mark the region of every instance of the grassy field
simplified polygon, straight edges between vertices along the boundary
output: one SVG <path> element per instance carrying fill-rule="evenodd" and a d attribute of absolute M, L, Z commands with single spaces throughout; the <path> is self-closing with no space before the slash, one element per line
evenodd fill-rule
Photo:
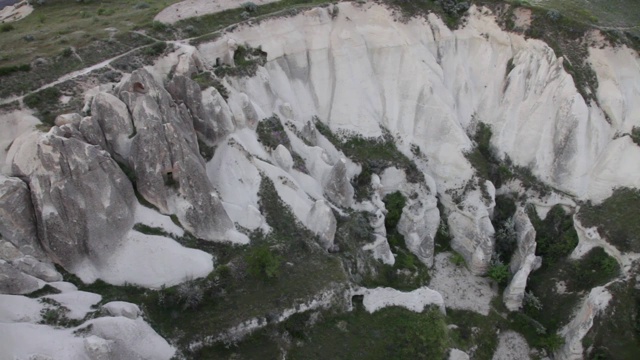
<path fill-rule="evenodd" d="M 640 35 L 640 3 L 636 0 L 530 0 L 531 4 L 540 6 L 550 9 L 555 9 L 563 13 L 563 15 L 579 20 L 585 21 L 594 25 L 605 27 L 626 28 L 632 28 L 635 33 Z"/>

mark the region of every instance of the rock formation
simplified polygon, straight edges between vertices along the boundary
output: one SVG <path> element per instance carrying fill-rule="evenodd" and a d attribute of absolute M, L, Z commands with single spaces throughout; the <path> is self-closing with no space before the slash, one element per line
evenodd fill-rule
<path fill-rule="evenodd" d="M 509 265 L 513 277 L 504 291 L 503 298 L 506 307 L 512 311 L 518 311 L 522 306 L 528 277 L 531 271 L 535 270 L 535 266 L 541 262 L 540 258 L 535 256 L 536 246 L 536 232 L 524 209 L 519 207 L 514 215 L 515 230 L 517 235 L 517 246 Z"/>
<path fill-rule="evenodd" d="M 324 184 L 325 192 L 328 198 L 336 204 L 343 207 L 350 207 L 353 202 L 354 190 L 347 176 L 346 160 L 341 159 L 335 163 Z"/>
<path fill-rule="evenodd" d="M 333 248 L 337 222 L 331 209 L 325 200 L 317 200 L 309 212 L 305 225 L 319 237 L 320 245 L 326 250 Z"/>
<path fill-rule="evenodd" d="M 37 226 L 39 241 L 50 259 L 68 269 L 72 270 L 86 260 L 93 262 L 100 263 L 113 254 L 121 242 L 124 235 L 132 226 L 135 197 L 130 182 L 109 154 L 74 137 L 82 135 L 69 133 L 69 137 L 56 135 L 56 131 L 61 134 L 65 131 L 55 127 L 50 133 L 24 136 L 16 140 L 9 153 L 14 173 L 26 179 L 29 185 Z"/>
<path fill-rule="evenodd" d="M 21 252 L 25 254 L 30 255 L 42 260 L 46 258 L 44 253 L 38 241 L 37 235 L 36 220 L 31 199 L 31 195 L 26 183 L 18 178 L 10 178 L 0 175 L 0 233 L 4 239 L 8 241 L 16 247 Z"/>

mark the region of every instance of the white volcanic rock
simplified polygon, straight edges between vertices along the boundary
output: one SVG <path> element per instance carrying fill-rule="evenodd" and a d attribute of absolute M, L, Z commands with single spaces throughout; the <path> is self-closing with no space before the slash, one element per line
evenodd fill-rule
<path fill-rule="evenodd" d="M 445 311 L 445 304 L 442 295 L 438 292 L 427 287 L 423 287 L 409 292 L 404 292 L 391 288 L 378 287 L 374 289 L 363 289 L 355 290 L 352 295 L 364 295 L 363 304 L 365 308 L 370 314 L 386 307 L 393 306 L 399 306 L 415 312 L 422 312 L 426 306 L 433 305 L 437 306 L 443 314 Z"/>
<path fill-rule="evenodd" d="M 113 301 L 106 304 L 102 305 L 102 309 L 107 312 L 111 316 L 123 316 L 130 319 L 135 319 L 142 313 L 140 309 L 137 305 L 128 302 L 118 301 Z"/>
<path fill-rule="evenodd" d="M 529 346 L 525 338 L 521 335 L 513 331 L 506 331 L 499 334 L 498 346 L 491 360 L 529 360 L 530 358 L 529 354 L 530 350 Z"/>
<path fill-rule="evenodd" d="M 25 182 L 17 178 L 10 178 L 0 175 L 0 233 L 4 239 L 11 243 L 23 254 L 31 255 L 41 260 L 45 260 L 45 254 L 38 240 L 34 209 L 32 204 L 30 191 Z"/>
<path fill-rule="evenodd" d="M 25 274 L 21 272 L 10 264 L 4 261 L 0 260 L 0 294 L 27 294 L 39 289 L 41 286 L 36 278 Z"/>
<path fill-rule="evenodd" d="M 530 273 L 538 262 L 535 254 L 536 246 L 535 238 L 536 234 L 535 230 L 523 208 L 518 208 L 513 219 L 517 236 L 517 246 L 510 263 L 510 270 L 513 275 L 513 277 L 504 291 L 503 298 L 506 307 L 512 311 L 518 311 L 522 306 L 527 280 Z"/>
<path fill-rule="evenodd" d="M 273 152 L 272 155 L 275 163 L 285 171 L 288 172 L 290 171 L 293 165 L 293 160 L 291 155 L 287 148 L 280 143 Z"/>
<path fill-rule="evenodd" d="M 230 36 L 237 42 L 261 47 L 267 54 L 267 64 L 258 71 L 259 76 L 231 83 L 265 114 L 280 113 L 279 104 L 290 104 L 295 120 L 301 123 L 316 115 L 333 129 L 354 131 L 366 136 L 379 136 L 381 124 L 404 141 L 399 147 L 408 154 L 409 144 L 418 144 L 429 161 L 429 166 L 440 191 L 458 187 L 474 173 L 463 155 L 473 145 L 466 133 L 474 115 L 477 120 L 490 124 L 493 131 L 492 145 L 500 155 L 508 155 L 518 165 L 531 167 L 534 174 L 555 187 L 581 198 L 601 198 L 631 172 L 637 173 L 639 149 L 623 138 L 611 141 L 615 133 L 596 104 L 587 104 L 579 94 L 572 79 L 563 69 L 563 63 L 546 44 L 502 31 L 486 11 L 471 7 L 467 25 L 452 32 L 433 14 L 426 19 L 415 18 L 403 23 L 397 22 L 390 10 L 376 3 L 365 8 L 349 3 L 339 3 L 339 17 L 332 19 L 327 9 L 314 9 L 281 21 L 277 19 L 265 20 L 254 26 L 240 25 L 232 34 L 199 46 L 203 60 L 211 62 L 227 53 Z M 637 55 L 629 54 L 632 64 L 619 64 L 626 70 L 616 70 L 617 74 L 631 73 L 637 76 Z M 628 104 L 634 103 L 633 85 L 626 85 L 630 90 L 625 92 Z M 612 166 L 614 155 L 630 166 Z M 515 67 L 509 73 L 504 72 L 510 59 Z"/>
<path fill-rule="evenodd" d="M 460 350 L 456 349 L 450 349 L 448 360 L 469 360 L 469 355 L 466 353 Z"/>
<path fill-rule="evenodd" d="M 484 315 L 488 315 L 491 308 L 490 302 L 496 294 L 491 285 L 491 280 L 487 278 L 474 275 L 463 265 L 457 266 L 451 262 L 451 253 L 446 252 L 435 255 L 434 266 L 432 273 L 432 277 L 429 287 L 441 293 L 448 308 L 474 311 Z"/>
<path fill-rule="evenodd" d="M 404 236 L 405 242 L 408 249 L 417 256 L 419 260 L 429 267 L 433 266 L 434 246 L 434 239 L 440 223 L 440 213 L 437 207 L 437 199 L 434 192 L 429 191 L 424 185 L 415 183 L 409 183 L 406 179 L 405 172 L 394 167 L 385 169 L 381 176 L 381 184 L 385 194 L 400 191 L 406 199 L 406 203 L 399 221 L 397 225 L 398 232 Z"/>
<path fill-rule="evenodd" d="M 9 262 L 15 267 L 15 268 L 22 272 L 47 282 L 62 281 L 62 275 L 56 270 L 54 266 L 46 262 L 42 262 L 30 255 L 26 255 Z"/>
<path fill-rule="evenodd" d="M 464 258 L 470 271 L 475 274 L 484 274 L 488 268 L 492 258 L 494 247 L 494 229 L 490 219 L 489 209 L 485 202 L 484 196 L 480 190 L 472 190 L 465 194 L 460 207 L 453 207 L 447 219 L 452 239 L 451 244 L 452 249 L 461 254 Z M 495 203 L 492 197 L 491 202 Z"/>
<path fill-rule="evenodd" d="M 27 179 L 31 193 L 31 197 L 38 226 L 38 239 L 48 256 L 55 262 L 72 271 L 80 262 L 87 261 L 96 264 L 100 264 L 113 253 L 121 242 L 124 235 L 133 224 L 133 215 L 135 196 L 131 184 L 115 162 L 107 153 L 76 138 L 72 128 L 65 129 L 54 127 L 49 134 L 31 134 L 21 137 L 15 141 L 9 153 L 15 173 Z M 70 137 L 56 135 L 69 130 Z"/>
<path fill-rule="evenodd" d="M 583 351 L 582 340 L 592 327 L 595 317 L 604 311 L 612 297 L 605 287 L 594 287 L 584 299 L 580 307 L 569 324 L 565 325 L 559 332 L 565 339 L 565 343 L 563 347 L 557 351 L 556 355 L 558 359 L 566 360 L 578 360 L 583 358 Z"/>
<path fill-rule="evenodd" d="M 346 160 L 340 159 L 335 163 L 324 184 L 325 193 L 329 199 L 339 206 L 349 208 L 353 203 L 354 190 L 349 179 L 347 173 Z"/>
<path fill-rule="evenodd" d="M 305 223 L 307 227 L 319 237 L 322 247 L 326 250 L 330 249 L 333 245 L 336 230 L 337 222 L 331 208 L 329 206 L 325 200 L 317 200 L 309 212 L 307 219 Z"/>

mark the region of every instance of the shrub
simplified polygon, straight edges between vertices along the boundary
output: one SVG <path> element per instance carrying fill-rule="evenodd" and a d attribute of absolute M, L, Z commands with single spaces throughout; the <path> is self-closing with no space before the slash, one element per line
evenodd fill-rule
<path fill-rule="evenodd" d="M 247 12 L 253 12 L 257 11 L 257 6 L 255 3 L 251 2 L 246 2 L 241 5 Z"/>
<path fill-rule="evenodd" d="M 544 221 L 540 219 L 533 208 L 529 208 L 528 214 L 536 231 L 536 243 L 537 241 L 536 255 L 543 256 L 544 260 L 543 265 L 554 262 L 569 255 L 578 244 L 578 237 L 573 225 L 573 221 L 572 216 L 566 213 L 560 205 L 555 205 L 548 213 Z"/>
<path fill-rule="evenodd" d="M 166 42 L 161 41 L 157 41 L 144 49 L 144 53 L 145 55 L 155 57 L 160 55 L 166 50 L 167 46 Z"/>
<path fill-rule="evenodd" d="M 464 257 L 460 254 L 456 252 L 453 252 L 449 259 L 450 259 L 451 262 L 458 267 L 463 266 L 466 264 Z"/>
<path fill-rule="evenodd" d="M 396 228 L 402 214 L 403 209 L 406 203 L 406 198 L 398 191 L 393 193 L 386 196 L 383 200 L 385 204 L 386 208 L 388 212 L 385 218 L 385 226 L 388 232 Z"/>
<path fill-rule="evenodd" d="M 268 149 L 274 149 L 281 144 L 290 150 L 290 140 L 277 115 L 273 114 L 271 117 L 261 120 L 258 124 L 256 131 L 258 136 L 258 140 Z"/>
<path fill-rule="evenodd" d="M 274 254 L 270 248 L 265 245 L 261 245 L 252 249 L 246 258 L 248 265 L 248 269 L 251 274 L 256 277 L 261 277 L 264 279 L 272 279 L 277 277 L 280 273 L 281 259 L 278 255 Z"/>
<path fill-rule="evenodd" d="M 9 23 L 4 23 L 0 25 L 0 32 L 7 32 L 11 31 L 15 29 L 13 25 Z"/>
<path fill-rule="evenodd" d="M 510 273 L 509 272 L 509 266 L 497 260 L 493 260 L 488 272 L 488 276 L 499 284 L 502 285 L 506 285 L 508 281 Z"/>
<path fill-rule="evenodd" d="M 31 66 L 28 64 L 25 64 L 21 65 L 17 65 L 2 67 L 0 67 L 0 76 L 4 76 L 9 75 L 16 72 L 27 72 L 31 70 Z"/>

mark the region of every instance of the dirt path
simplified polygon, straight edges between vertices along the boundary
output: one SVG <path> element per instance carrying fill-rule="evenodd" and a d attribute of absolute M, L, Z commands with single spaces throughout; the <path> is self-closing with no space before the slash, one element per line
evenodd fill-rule
<path fill-rule="evenodd" d="M 153 20 L 165 23 L 172 24 L 178 21 L 198 16 L 215 13 L 230 9 L 241 7 L 248 0 L 187 0 L 169 6 L 156 15 Z M 252 0 L 252 2 L 258 6 L 273 2 L 280 1 L 278 0 Z"/>

